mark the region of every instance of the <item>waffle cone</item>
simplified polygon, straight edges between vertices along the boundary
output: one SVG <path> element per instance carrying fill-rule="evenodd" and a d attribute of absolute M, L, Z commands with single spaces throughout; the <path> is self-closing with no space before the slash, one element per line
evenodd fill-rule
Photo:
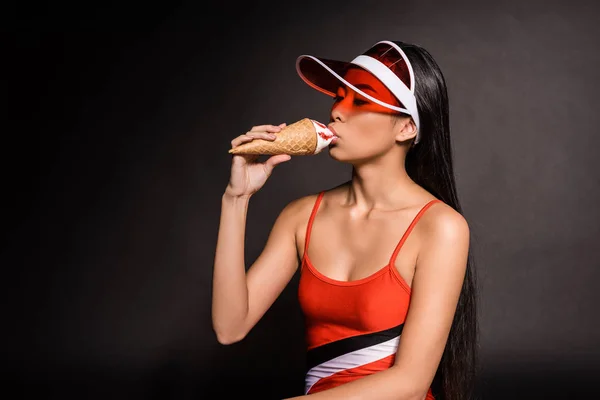
<path fill-rule="evenodd" d="M 229 150 L 229 154 L 249 154 L 272 155 L 280 154 L 297 155 L 309 155 L 314 154 L 317 144 L 317 133 L 313 124 L 309 118 L 305 118 L 285 127 L 275 134 L 277 138 L 273 141 L 259 139 L 255 139 Z"/>

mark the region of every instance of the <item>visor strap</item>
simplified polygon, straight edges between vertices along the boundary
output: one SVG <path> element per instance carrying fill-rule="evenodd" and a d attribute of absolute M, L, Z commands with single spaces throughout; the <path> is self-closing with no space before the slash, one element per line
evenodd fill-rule
<path fill-rule="evenodd" d="M 360 55 L 350 62 L 369 71 L 376 77 L 397 97 L 410 113 L 414 120 L 418 131 L 419 127 L 419 119 L 415 96 L 399 77 L 392 72 L 387 66 L 374 58 L 364 55 Z"/>

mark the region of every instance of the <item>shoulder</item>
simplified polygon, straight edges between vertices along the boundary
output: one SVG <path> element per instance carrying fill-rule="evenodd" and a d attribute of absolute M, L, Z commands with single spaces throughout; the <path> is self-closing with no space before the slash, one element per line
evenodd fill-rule
<path fill-rule="evenodd" d="M 326 208 L 328 199 L 336 196 L 339 191 L 340 186 L 326 189 L 296 198 L 290 201 L 285 205 L 280 214 L 279 219 L 286 221 L 286 223 L 294 226 L 296 233 L 304 232 L 305 231 L 312 212 L 316 205 L 318 198 L 323 191 L 324 195 L 318 208 L 320 209 Z"/>
<path fill-rule="evenodd" d="M 464 216 L 446 203 L 442 202 L 435 202 L 423 215 L 419 224 L 422 231 L 429 236 L 432 235 L 450 238 L 459 238 L 470 235 L 468 222 Z"/>
<path fill-rule="evenodd" d="M 293 199 L 286 204 L 282 211 L 291 215 L 295 215 L 310 212 L 315 204 L 320 193 L 314 193 L 307 195 L 303 196 Z"/>
<path fill-rule="evenodd" d="M 279 219 L 296 227 L 298 227 L 308 220 L 319 195 L 319 193 L 314 193 L 293 199 L 287 203 L 281 211 L 278 219 Z"/>
<path fill-rule="evenodd" d="M 422 239 L 421 252 L 434 252 L 443 251 L 448 254 L 450 248 L 454 252 L 465 254 L 468 250 L 470 238 L 470 228 L 467 220 L 463 215 L 447 204 L 440 202 L 436 202 L 422 215 L 418 228 Z"/>
<path fill-rule="evenodd" d="M 463 215 L 450 206 L 444 203 L 437 202 L 426 211 L 422 218 L 422 224 L 418 251 L 416 260 L 415 275 L 413 286 L 422 288 L 421 293 L 425 293 L 430 298 L 437 296 L 445 297 L 459 295 L 465 276 L 468 262 L 470 235 L 468 222 Z M 452 290 L 451 294 L 446 290 Z"/>
<path fill-rule="evenodd" d="M 323 208 L 329 200 L 333 199 L 338 196 L 342 189 L 348 183 L 344 183 L 335 187 L 326 189 L 316 192 L 294 199 L 287 203 L 282 212 L 299 218 L 303 221 L 309 218 L 315 206 L 319 196 L 323 191 L 324 195 L 319 208 Z"/>

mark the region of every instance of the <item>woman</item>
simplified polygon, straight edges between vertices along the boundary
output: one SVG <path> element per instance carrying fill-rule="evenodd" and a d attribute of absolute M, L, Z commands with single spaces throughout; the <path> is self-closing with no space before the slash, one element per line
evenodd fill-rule
<path fill-rule="evenodd" d="M 381 41 L 348 63 L 303 55 L 297 59 L 297 71 L 308 85 L 334 98 L 329 126 L 338 137 L 328 148 L 332 159 L 352 165 L 352 180 L 333 188 L 289 202 L 278 216 L 262 253 L 246 272 L 244 262 L 245 219 L 249 200 L 265 183 L 275 166 L 292 158 L 288 155 L 275 155 L 260 164 L 254 156 L 233 155 L 230 181 L 222 198 L 222 209 L 213 276 L 213 326 L 220 343 L 227 344 L 241 340 L 267 311 L 300 267 L 299 302 L 305 316 L 308 350 L 305 394 L 317 399 L 470 399 L 475 381 L 477 340 L 476 283 L 469 248 L 469 228 L 458 201 L 454 177 L 449 132 L 448 99 L 444 77 L 431 55 L 420 46 L 394 41 Z M 232 147 L 256 139 L 271 140 L 284 125 L 259 125 L 231 141 Z"/>

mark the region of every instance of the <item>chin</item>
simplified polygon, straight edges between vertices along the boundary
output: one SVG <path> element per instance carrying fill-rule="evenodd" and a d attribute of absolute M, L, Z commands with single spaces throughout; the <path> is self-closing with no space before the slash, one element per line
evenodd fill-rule
<path fill-rule="evenodd" d="M 363 154 L 350 156 L 339 148 L 333 147 L 329 147 L 329 156 L 333 159 L 337 161 L 353 165 L 354 166 L 361 165 L 372 162 L 376 160 L 382 156 L 381 154 Z"/>
<path fill-rule="evenodd" d="M 338 159 L 337 154 L 338 154 L 337 149 L 335 146 L 332 146 L 328 147 L 328 153 L 330 157 L 337 160 Z"/>
<path fill-rule="evenodd" d="M 341 162 L 349 163 L 351 160 L 344 156 L 343 152 L 339 151 L 341 150 L 335 146 L 331 146 L 333 147 L 329 147 L 329 151 L 328 152 L 330 157 L 335 160 Z"/>

